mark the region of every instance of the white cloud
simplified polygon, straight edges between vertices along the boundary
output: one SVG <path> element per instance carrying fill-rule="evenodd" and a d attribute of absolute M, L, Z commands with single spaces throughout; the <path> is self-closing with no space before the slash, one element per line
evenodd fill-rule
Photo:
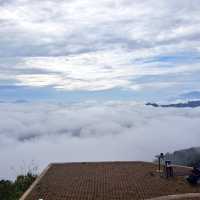
<path fill-rule="evenodd" d="M 0 12 L 2 13 L 0 18 L 2 23 L 0 31 L 1 35 L 1 42 L 8 41 L 9 48 L 1 54 L 12 54 L 16 55 L 20 54 L 28 54 L 35 55 L 46 54 L 46 56 L 57 55 L 66 55 L 66 53 L 84 51 L 89 47 L 92 51 L 104 49 L 111 50 L 117 46 L 120 48 L 127 47 L 133 52 L 143 48 L 148 51 L 148 47 L 156 47 L 160 46 L 161 50 L 172 44 L 176 44 L 176 51 L 183 51 L 179 46 L 183 41 L 188 47 L 191 40 L 196 49 L 199 45 L 195 44 L 197 38 L 200 32 L 199 28 L 200 18 L 198 13 L 199 9 L 199 2 L 195 0 L 190 1 L 188 0 L 168 1 L 163 0 L 159 1 L 154 0 L 136 1 L 115 1 L 111 0 L 107 1 L 98 0 L 96 1 L 88 0 L 64 1 L 60 0 L 54 1 L 49 0 L 41 1 L 9 1 L 9 3 L 1 5 Z M 27 51 L 26 47 L 30 47 L 31 52 Z M 12 37 L 14 33 L 15 37 Z"/>
<path fill-rule="evenodd" d="M 170 151 L 199 145 L 199 134 L 198 129 L 200 121 L 200 112 L 199 108 L 193 109 L 157 108 L 147 107 L 129 102 L 113 102 L 101 103 L 90 102 L 79 104 L 50 104 L 46 103 L 36 104 L 31 103 L 19 104 L 0 104 L 0 158 L 1 162 L 0 169 L 0 178 L 14 177 L 19 171 L 21 166 L 24 167 L 23 161 L 28 165 L 33 160 L 41 169 L 51 162 L 91 161 L 114 160 L 144 160 L 151 161 L 157 153 Z M 16 173 L 9 169 L 14 166 Z"/>
<path fill-rule="evenodd" d="M 166 62 L 164 63 L 160 61 L 148 63 L 140 62 L 131 63 L 132 56 L 130 52 L 126 52 L 116 51 L 107 51 L 95 53 L 87 53 L 79 55 L 60 57 L 53 57 L 15 58 L 16 65 L 11 62 L 10 66 L 10 70 L 2 70 L 3 75 L 0 79 L 4 80 L 7 76 L 18 82 L 15 84 L 20 85 L 36 87 L 41 87 L 50 86 L 57 89 L 67 90 L 68 91 L 72 90 L 95 91 L 116 88 L 116 87 L 126 89 L 130 88 L 143 89 L 149 89 L 148 85 L 152 85 L 152 90 L 157 88 L 156 84 L 150 82 L 148 83 L 138 83 L 136 79 L 148 76 L 165 76 L 182 74 L 187 73 L 195 73 L 200 71 L 200 65 L 195 63 L 191 64 L 186 64 L 178 63 L 174 64 Z M 175 79 L 171 82 L 166 82 L 165 86 L 169 84 L 169 87 L 174 86 L 179 84 L 183 84 L 183 82 L 177 82 L 177 84 Z M 3 62 L 0 67 L 5 65 Z"/>
<path fill-rule="evenodd" d="M 0 6 L 0 42 L 1 48 L 0 52 L 1 60 L 8 56 L 19 56 L 17 62 L 10 65 L 8 57 L 6 62 L 0 64 L 0 70 L 3 76 L 8 76 L 12 70 L 13 77 L 9 80 L 15 80 L 19 85 L 36 86 L 50 86 L 65 90 L 98 90 L 111 89 L 116 87 L 127 88 L 136 88 L 139 83 L 131 82 L 141 76 L 152 75 L 156 76 L 159 75 L 167 76 L 168 74 L 193 73 L 200 70 L 199 61 L 195 60 L 191 63 L 187 64 L 187 58 L 184 59 L 186 63 L 182 65 L 175 60 L 169 63 L 166 61 L 147 63 L 146 61 L 163 56 L 175 56 L 178 54 L 199 55 L 199 42 L 200 28 L 199 2 L 196 0 L 184 0 L 172 1 L 158 0 L 132 1 L 128 0 L 122 1 L 104 0 L 66 1 L 60 0 L 54 1 L 50 0 L 38 1 L 33 2 L 29 0 L 23 1 L 18 0 L 14 1 L 3 2 Z M 34 70 L 33 69 L 47 70 L 46 75 L 42 74 L 34 74 L 28 73 L 24 74 L 24 69 Z M 48 74 L 49 71 L 55 74 Z"/>

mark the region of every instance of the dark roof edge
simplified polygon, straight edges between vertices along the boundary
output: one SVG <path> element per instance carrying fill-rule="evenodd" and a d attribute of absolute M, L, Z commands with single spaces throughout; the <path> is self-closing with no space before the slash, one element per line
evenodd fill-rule
<path fill-rule="evenodd" d="M 51 163 L 52 167 L 54 165 L 60 165 L 75 164 L 119 164 L 119 163 L 121 164 L 128 163 L 126 164 L 131 163 L 141 163 L 154 164 L 153 162 L 147 161 L 143 161 L 137 160 L 139 161 L 135 160 L 137 161 L 84 161 L 78 162 L 80 161 L 76 162 L 55 162 Z"/>
<path fill-rule="evenodd" d="M 19 200 L 25 200 L 30 193 L 31 193 L 34 188 L 40 181 L 45 175 L 52 165 L 53 164 L 49 164 L 43 171 L 36 179 L 33 183 L 22 196 Z"/>

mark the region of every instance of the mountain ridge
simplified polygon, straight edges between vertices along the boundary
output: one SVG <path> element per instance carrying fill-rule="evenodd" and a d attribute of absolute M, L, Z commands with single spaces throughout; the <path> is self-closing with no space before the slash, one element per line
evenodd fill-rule
<path fill-rule="evenodd" d="M 179 103 L 165 104 L 161 104 L 153 103 L 149 102 L 145 104 L 146 106 L 161 107 L 167 108 L 167 107 L 182 108 L 193 108 L 200 107 L 200 100 L 195 100 L 197 101 L 190 101 L 183 103 Z"/>

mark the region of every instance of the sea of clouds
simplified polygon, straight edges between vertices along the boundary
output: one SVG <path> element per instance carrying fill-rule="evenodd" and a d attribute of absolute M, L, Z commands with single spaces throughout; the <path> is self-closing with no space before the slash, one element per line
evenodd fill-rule
<path fill-rule="evenodd" d="M 0 103 L 0 179 L 5 178 L 14 178 L 18 173 L 23 173 L 30 168 L 38 167 L 39 172 L 50 163 L 55 162 L 106 161 L 141 160 L 152 161 L 155 155 L 161 152 L 171 152 L 178 149 L 187 148 L 194 146 L 199 146 L 200 136 L 199 132 L 200 116 L 200 108 L 191 109 L 189 108 L 182 109 L 172 108 L 154 108 L 131 102 L 109 102 L 105 103 L 89 102 L 79 104 L 43 103 Z"/>

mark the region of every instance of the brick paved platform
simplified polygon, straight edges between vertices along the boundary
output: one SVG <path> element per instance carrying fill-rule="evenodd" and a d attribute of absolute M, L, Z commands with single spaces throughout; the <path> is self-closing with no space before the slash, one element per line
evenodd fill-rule
<path fill-rule="evenodd" d="M 40 199 L 47 200 L 96 200 L 124 200 L 137 199 L 135 200 L 145 199 L 167 195 L 187 193 L 196 193 L 200 192 L 200 187 L 194 187 L 189 185 L 182 176 L 168 179 L 162 178 L 156 171 L 157 167 L 155 164 L 143 162 L 102 162 L 98 163 L 75 163 L 55 164 L 51 164 L 47 170 L 43 174 L 34 184 L 31 188 L 20 200 L 36 200 Z M 189 173 L 189 168 L 180 168 L 180 172 L 185 174 Z M 179 172 L 179 167 L 176 167 L 176 172 Z"/>

